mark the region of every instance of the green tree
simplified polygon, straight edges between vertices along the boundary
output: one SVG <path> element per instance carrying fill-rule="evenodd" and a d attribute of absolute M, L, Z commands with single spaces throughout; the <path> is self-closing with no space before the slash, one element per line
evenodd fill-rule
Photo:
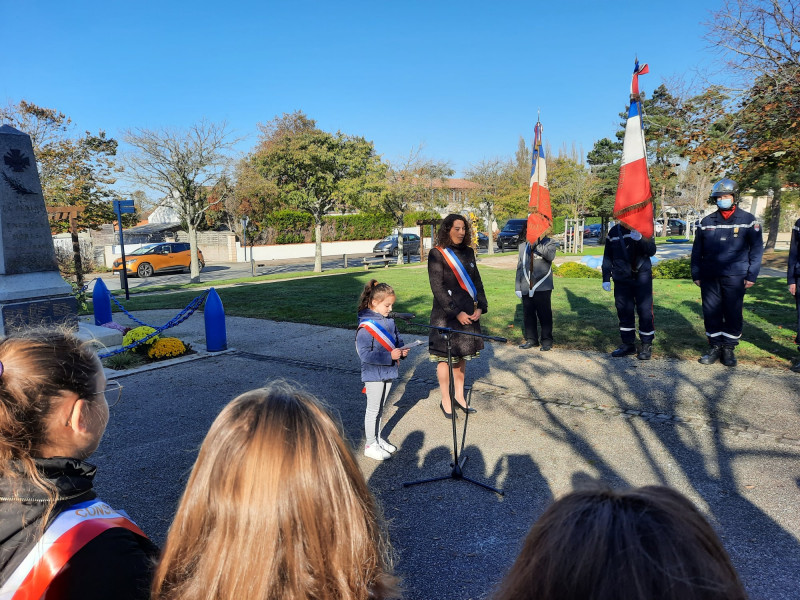
<path fill-rule="evenodd" d="M 76 221 L 79 229 L 98 229 L 102 224 L 111 222 L 116 218 L 111 201 L 120 197 L 112 188 L 120 171 L 116 164 L 117 141 L 107 137 L 103 130 L 95 134 L 86 131 L 82 136 L 72 136 L 72 121 L 62 113 L 54 109 L 41 107 L 24 100 L 0 110 L 0 119 L 30 135 L 39 171 L 45 203 L 49 206 L 77 206 L 85 208 Z M 68 231 L 69 222 L 55 222 L 53 228 L 58 231 Z M 131 214 L 130 219 L 135 221 L 135 216 Z"/>
<path fill-rule="evenodd" d="M 604 138 L 597 141 L 587 155 L 587 162 L 590 166 L 591 172 L 597 179 L 596 193 L 590 200 L 590 210 L 596 215 L 601 217 L 602 223 L 599 243 L 604 245 L 608 226 L 609 219 L 612 218 L 622 156 L 622 145 L 620 141 L 615 142 L 608 138 Z"/>
<path fill-rule="evenodd" d="M 340 132 L 333 134 L 318 130 L 305 128 L 298 132 L 292 131 L 280 132 L 265 142 L 252 158 L 254 166 L 261 176 L 275 183 L 282 202 L 288 206 L 308 213 L 314 218 L 316 247 L 314 272 L 322 272 L 322 218 L 335 210 L 363 203 L 367 195 L 378 191 L 382 166 L 372 144 L 360 137 L 346 135 Z"/>

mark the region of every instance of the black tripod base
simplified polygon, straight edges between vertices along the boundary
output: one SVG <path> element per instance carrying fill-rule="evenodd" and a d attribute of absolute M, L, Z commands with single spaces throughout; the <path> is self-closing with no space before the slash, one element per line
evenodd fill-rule
<path fill-rule="evenodd" d="M 458 464 L 451 463 L 453 469 L 449 475 L 402 483 L 403 487 L 405 487 L 450 479 L 467 481 L 483 488 L 494 492 L 499 495 L 504 496 L 504 491 L 473 479 L 463 474 L 463 465 L 466 461 L 467 457 L 462 457 Z"/>

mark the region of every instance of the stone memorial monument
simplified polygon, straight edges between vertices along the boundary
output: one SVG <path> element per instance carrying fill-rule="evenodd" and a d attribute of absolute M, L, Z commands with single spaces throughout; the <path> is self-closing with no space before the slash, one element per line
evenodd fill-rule
<path fill-rule="evenodd" d="M 8 125 L 1 125 L 0 130 L 0 337 L 16 329 L 54 324 L 64 324 L 77 328 L 77 303 L 70 286 L 59 273 L 42 190 L 30 137 Z"/>

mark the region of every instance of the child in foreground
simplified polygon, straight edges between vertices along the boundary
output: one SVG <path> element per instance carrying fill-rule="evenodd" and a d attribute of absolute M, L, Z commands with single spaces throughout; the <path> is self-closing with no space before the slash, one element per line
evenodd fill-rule
<path fill-rule="evenodd" d="M 399 597 L 389 558 L 388 542 L 378 508 L 338 424 L 314 397 L 284 382 L 244 393 L 228 404 L 214 421 L 202 445 L 176 513 L 153 584 L 151 600 L 241 600 L 245 599 L 318 600 L 379 600 Z"/>
<path fill-rule="evenodd" d="M 356 347 L 361 363 L 362 379 L 367 398 L 367 403 L 364 422 L 365 434 L 365 456 L 377 460 L 384 460 L 391 457 L 398 448 L 381 437 L 381 424 L 383 409 L 394 379 L 399 375 L 398 361 L 408 355 L 408 349 L 401 350 L 403 344 L 394 321 L 389 316 L 396 298 L 393 288 L 385 283 L 380 283 L 373 279 L 365 287 L 359 300 L 358 311 L 359 324 L 356 336 Z"/>

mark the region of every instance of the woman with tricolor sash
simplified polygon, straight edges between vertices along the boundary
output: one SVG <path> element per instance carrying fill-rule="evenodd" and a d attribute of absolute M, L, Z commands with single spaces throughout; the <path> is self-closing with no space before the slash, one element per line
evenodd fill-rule
<path fill-rule="evenodd" d="M 0 600 L 79 598 L 83 600 L 148 598 L 151 569 L 158 550 L 124 512 L 114 510 L 97 498 L 92 484 L 97 468 L 85 461 L 96 449 L 108 423 L 109 409 L 120 397 L 121 387 L 117 382 L 107 381 L 101 364 L 93 349 L 70 334 L 51 331 L 39 331 L 8 337 L 0 341 Z"/>
<path fill-rule="evenodd" d="M 457 214 L 450 214 L 443 221 L 436 235 L 436 246 L 429 254 L 428 271 L 433 300 L 430 321 L 431 326 L 444 327 L 467 333 L 481 333 L 479 318 L 487 312 L 488 305 L 476 261 L 476 255 L 471 245 L 472 235 L 467 218 Z M 451 337 L 451 350 L 456 402 L 459 408 L 465 412 L 474 413 L 475 409 L 466 405 L 464 391 L 466 361 L 477 358 L 484 345 L 481 337 L 456 334 Z M 437 363 L 437 376 L 441 393 L 440 407 L 446 418 L 452 419 L 452 403 L 449 392 L 449 376 L 446 341 L 439 331 L 431 330 L 429 338 L 429 349 L 431 360 Z"/>

